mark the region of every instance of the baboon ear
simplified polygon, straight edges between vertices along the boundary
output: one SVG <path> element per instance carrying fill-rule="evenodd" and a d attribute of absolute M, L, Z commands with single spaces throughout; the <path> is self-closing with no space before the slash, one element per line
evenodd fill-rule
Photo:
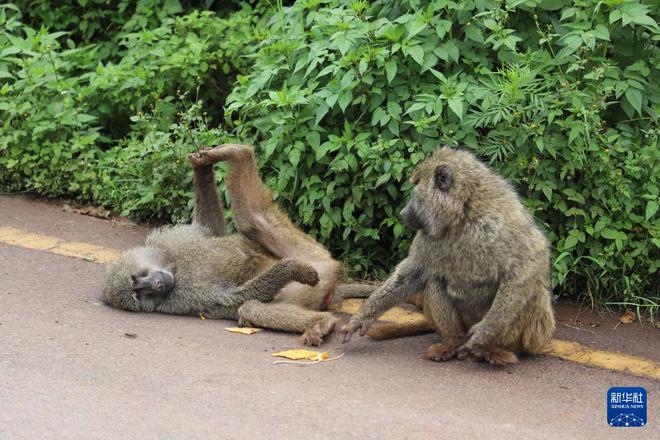
<path fill-rule="evenodd" d="M 436 187 L 441 190 L 445 191 L 452 187 L 453 181 L 453 172 L 451 168 L 447 165 L 439 165 L 435 170 L 435 174 L 434 178 Z"/>

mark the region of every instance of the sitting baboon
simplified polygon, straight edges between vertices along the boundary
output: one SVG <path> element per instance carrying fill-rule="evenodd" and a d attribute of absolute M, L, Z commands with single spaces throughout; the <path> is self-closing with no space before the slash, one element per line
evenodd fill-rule
<path fill-rule="evenodd" d="M 210 318 L 238 320 L 241 325 L 302 333 L 301 342 L 308 345 L 318 345 L 333 328 L 338 318 L 326 310 L 332 302 L 347 296 L 364 297 L 374 288 L 368 285 L 336 285 L 343 267 L 323 246 L 298 229 L 273 201 L 271 194 L 260 179 L 252 146 L 227 144 L 189 155 L 189 160 L 194 169 L 195 210 L 193 224 L 159 228 L 148 235 L 144 246 L 125 251 L 109 268 L 104 293 L 105 299 L 112 306 L 133 311 L 204 315 Z M 213 166 L 217 161 L 225 161 L 230 165 L 226 181 L 232 205 L 237 234 L 226 235 L 223 208 L 216 188 Z"/>
<path fill-rule="evenodd" d="M 425 314 L 444 342 L 428 347 L 425 357 L 435 361 L 468 356 L 500 365 L 518 362 L 516 353 L 538 353 L 553 335 L 555 325 L 551 302 L 549 244 L 508 183 L 467 151 L 456 151 L 446 147 L 437 151 L 416 168 L 411 180 L 415 186 L 412 198 L 401 213 L 405 224 L 416 232 L 409 254 L 395 269 L 393 273 L 369 298 L 358 313 L 339 329 L 346 343 L 357 329 L 363 336 L 371 324 L 379 315 L 414 292 L 423 291 Z"/>

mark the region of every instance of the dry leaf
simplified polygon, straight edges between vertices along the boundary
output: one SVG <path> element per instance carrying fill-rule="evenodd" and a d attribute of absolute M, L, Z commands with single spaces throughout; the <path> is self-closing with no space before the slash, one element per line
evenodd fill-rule
<path fill-rule="evenodd" d="M 133 333 L 124 333 L 124 336 L 128 338 L 137 338 L 137 334 Z"/>
<path fill-rule="evenodd" d="M 248 335 L 262 331 L 263 329 L 259 328 L 245 327 L 233 327 L 229 328 L 224 329 L 230 332 L 243 334 Z"/>
<path fill-rule="evenodd" d="M 635 321 L 636 320 L 636 316 L 634 312 L 630 310 L 628 310 L 618 318 L 620 322 L 625 324 L 629 324 Z"/>
<path fill-rule="evenodd" d="M 201 314 L 200 314 L 199 318 L 202 320 L 206 320 L 207 319 L 205 315 Z"/>
<path fill-rule="evenodd" d="M 303 360 L 320 361 L 328 359 L 329 355 L 328 352 L 318 352 L 309 350 L 299 349 L 289 350 L 272 354 L 272 356 L 285 358 L 293 360 Z"/>

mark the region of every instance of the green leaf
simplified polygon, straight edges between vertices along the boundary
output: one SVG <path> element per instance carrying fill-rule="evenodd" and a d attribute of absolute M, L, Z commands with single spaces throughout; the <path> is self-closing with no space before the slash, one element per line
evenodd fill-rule
<path fill-rule="evenodd" d="M 417 46 L 408 46 L 407 50 L 411 57 L 421 66 L 423 66 L 424 58 L 424 52 L 423 48 L 419 45 L 415 45 Z"/>
<path fill-rule="evenodd" d="M 391 174 L 389 173 L 384 173 L 378 178 L 375 185 L 374 184 L 374 189 L 377 188 L 391 179 Z"/>
<path fill-rule="evenodd" d="M 349 105 L 353 98 L 352 92 L 349 90 L 343 90 L 339 97 L 338 103 L 343 113 L 346 109 L 348 105 Z"/>
<path fill-rule="evenodd" d="M 552 195 L 553 191 L 551 187 L 549 186 L 544 186 L 542 189 L 543 194 L 544 194 L 549 201 L 553 200 L 552 199 Z"/>
<path fill-rule="evenodd" d="M 572 248 L 577 244 L 578 240 L 579 239 L 575 236 L 571 235 L 565 239 L 563 248 L 564 250 L 568 250 Z"/>
<path fill-rule="evenodd" d="M 380 121 L 386 114 L 385 110 L 379 107 L 380 108 L 376 108 L 372 114 L 371 125 L 375 126 L 380 123 Z"/>
<path fill-rule="evenodd" d="M 319 105 L 316 111 L 315 126 L 318 126 L 319 123 L 328 112 L 330 108 L 327 104 L 323 103 Z"/>
<path fill-rule="evenodd" d="M 408 35 L 408 39 L 413 37 L 422 31 L 426 28 L 427 24 L 422 17 L 417 17 L 417 18 L 407 23 L 406 28 Z"/>
<path fill-rule="evenodd" d="M 628 87 L 625 92 L 624 96 L 628 102 L 637 113 L 641 114 L 642 100 L 642 96 L 641 92 L 637 89 L 630 87 Z"/>
<path fill-rule="evenodd" d="M 619 231 L 610 228 L 606 228 L 601 231 L 601 236 L 604 238 L 612 240 L 623 240 L 627 238 L 627 235 Z"/>
<path fill-rule="evenodd" d="M 646 207 L 645 214 L 645 218 L 647 221 L 651 219 L 656 213 L 658 210 L 659 204 L 655 201 L 648 201 Z"/>
<path fill-rule="evenodd" d="M 294 148 L 289 152 L 288 157 L 293 167 L 297 167 L 298 164 L 300 160 L 300 156 L 301 154 L 299 150 Z"/>
<path fill-rule="evenodd" d="M 607 27 L 601 24 L 598 24 L 595 28 L 593 32 L 595 37 L 599 39 L 609 41 L 610 39 L 609 31 L 608 31 Z"/>
<path fill-rule="evenodd" d="M 594 231 L 596 232 L 600 232 L 608 223 L 606 220 L 602 219 L 601 219 L 597 221 L 594 227 Z"/>
<path fill-rule="evenodd" d="M 463 113 L 463 99 L 458 97 L 453 97 L 448 99 L 448 103 L 449 107 L 455 115 L 459 117 L 462 121 Z"/>
<path fill-rule="evenodd" d="M 385 63 L 385 69 L 388 83 L 391 83 L 395 76 L 397 72 L 397 63 L 396 59 L 392 58 Z"/>

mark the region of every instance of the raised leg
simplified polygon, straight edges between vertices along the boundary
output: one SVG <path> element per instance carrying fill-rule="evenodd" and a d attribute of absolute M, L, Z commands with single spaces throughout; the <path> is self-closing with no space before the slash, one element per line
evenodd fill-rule
<path fill-rule="evenodd" d="M 338 318 L 328 312 L 319 312 L 305 309 L 295 304 L 283 303 L 264 303 L 257 301 L 246 301 L 238 310 L 239 324 L 296 333 L 302 333 L 300 340 L 303 345 L 319 345 L 323 342 L 323 338 L 333 330 Z"/>
<path fill-rule="evenodd" d="M 223 236 L 226 232 L 226 223 L 223 208 L 217 190 L 212 163 L 201 163 L 196 152 L 188 157 L 194 172 L 193 179 L 195 198 L 195 203 L 194 222 L 201 225 L 209 228 L 214 236 Z"/>
<path fill-rule="evenodd" d="M 324 310 L 332 302 L 337 281 L 342 269 L 341 264 L 333 259 L 328 251 L 320 244 L 298 229 L 272 199 L 272 195 L 259 176 L 258 170 L 253 148 L 247 145 L 225 144 L 212 149 L 199 152 L 202 161 L 226 161 L 229 165 L 229 171 L 226 178 L 227 186 L 231 200 L 235 224 L 238 231 L 260 246 L 276 258 L 290 258 L 306 262 L 318 272 L 320 280 L 319 284 L 313 288 L 294 283 L 285 287 L 276 299 L 280 302 L 294 303 L 306 308 Z"/>

